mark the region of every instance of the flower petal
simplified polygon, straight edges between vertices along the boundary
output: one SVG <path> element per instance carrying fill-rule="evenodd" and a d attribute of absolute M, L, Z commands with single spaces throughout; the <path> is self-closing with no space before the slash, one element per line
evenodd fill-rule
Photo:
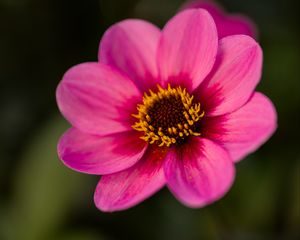
<path fill-rule="evenodd" d="M 255 40 L 245 35 L 237 35 L 226 37 L 220 40 L 219 50 L 215 66 L 211 73 L 201 85 L 195 95 L 201 96 L 201 102 L 206 109 L 206 114 L 211 116 L 222 115 L 234 111 L 246 103 L 250 97 L 259 81 L 261 76 L 262 64 L 262 50 Z"/>
<path fill-rule="evenodd" d="M 130 115 L 135 112 L 136 104 L 142 98 L 139 91 L 131 80 L 116 71 L 110 67 L 97 63 L 83 63 L 72 68 L 65 74 L 57 89 L 56 95 L 59 108 L 62 113 L 70 123 L 81 131 L 99 135 L 103 135 L 115 133 L 123 131 L 132 130 L 131 126 L 134 120 Z"/>
<path fill-rule="evenodd" d="M 92 174 L 100 174 L 98 175 L 108 174 L 123 170 L 132 166 L 142 157 L 147 147 L 146 142 L 140 139 L 138 133 L 134 131 L 123 132 L 101 137 L 100 136 L 84 133 L 74 128 L 70 128 L 60 139 L 58 146 L 58 153 L 65 165 L 77 171 Z"/>
<path fill-rule="evenodd" d="M 217 52 L 217 48 L 218 40 L 216 27 L 212 18 L 207 11 L 199 9 L 184 10 L 178 14 L 167 23 L 163 30 L 159 44 L 158 51 L 158 65 L 161 78 L 165 84 L 170 83 L 174 85 L 185 85 L 188 89 L 190 91 L 197 87 L 203 80 L 210 71 L 215 61 L 215 57 Z"/>
<path fill-rule="evenodd" d="M 240 34 L 247 35 L 251 37 L 256 39 L 257 37 L 257 31 L 255 25 L 250 19 L 243 15 L 241 15 L 235 14 L 237 15 L 228 16 L 226 20 L 226 18 L 221 18 L 218 22 L 216 21 L 217 28 L 218 30 L 218 34 L 220 39 L 225 37 L 227 36 Z"/>
<path fill-rule="evenodd" d="M 149 146 L 145 154 L 139 162 L 129 169 L 113 174 L 103 176 L 97 186 L 94 197 L 95 204 L 101 211 L 109 212 L 127 209 L 141 202 L 163 187 L 165 183 L 165 180 L 162 166 L 165 153 L 161 148 L 154 148 L 153 146 Z"/>
<path fill-rule="evenodd" d="M 214 20 L 218 31 L 218 35 L 219 39 L 228 36 L 232 35 L 241 34 L 248 35 L 256 39 L 257 31 L 255 25 L 247 16 L 236 14 L 229 14 L 224 11 L 221 6 L 216 3 L 212 1 L 202 0 L 197 0 L 195 1 L 189 1 L 183 5 L 181 9 L 200 8 L 207 10 L 210 13 Z"/>
<path fill-rule="evenodd" d="M 201 207 L 211 203 L 222 197 L 229 189 L 232 185 L 235 173 L 233 163 L 228 154 L 224 149 L 215 143 L 207 139 L 196 137 L 191 140 L 189 144 L 180 148 L 174 148 L 167 154 L 164 166 L 164 168 L 167 184 L 169 188 L 182 203 L 190 207 Z"/>
<path fill-rule="evenodd" d="M 142 20 L 134 20 L 125 20 L 114 25 L 106 31 L 100 43 L 99 52 L 99 61 L 110 65 L 127 74 L 132 79 L 142 92 L 144 92 L 150 88 L 155 82 L 157 78 L 156 53 L 158 42 L 160 35 L 160 29 L 152 24 Z"/>
<path fill-rule="evenodd" d="M 256 92 L 246 104 L 235 112 L 221 116 L 208 118 L 203 125 L 203 136 L 211 139 L 223 145 L 228 151 L 234 161 L 238 161 L 240 160 L 250 153 L 254 151 L 264 143 L 268 139 L 269 139 L 276 129 L 277 125 L 277 116 L 275 108 L 272 103 L 267 97 L 260 93 Z"/>

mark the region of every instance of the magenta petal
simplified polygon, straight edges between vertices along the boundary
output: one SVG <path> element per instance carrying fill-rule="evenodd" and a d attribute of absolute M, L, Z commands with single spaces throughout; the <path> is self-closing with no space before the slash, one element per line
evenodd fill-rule
<path fill-rule="evenodd" d="M 147 146 L 146 142 L 140 139 L 138 133 L 134 131 L 123 132 L 101 137 L 100 136 L 84 133 L 74 128 L 70 128 L 60 139 L 58 146 L 58 153 L 65 165 L 77 171 L 92 174 L 98 174 L 100 175 L 112 173 L 128 168 L 135 164 L 143 155 Z"/>
<path fill-rule="evenodd" d="M 222 115 L 234 111 L 246 103 L 250 97 L 259 81 L 261 76 L 262 64 L 262 51 L 257 42 L 248 36 L 244 35 L 237 35 L 224 38 L 220 41 L 219 50 L 215 66 L 211 73 L 199 88 L 200 92 L 194 93 L 202 99 L 201 102 L 206 109 L 206 114 L 211 116 Z"/>
<path fill-rule="evenodd" d="M 182 11 L 169 21 L 163 29 L 158 49 L 158 66 L 163 83 L 170 83 L 173 85 L 183 84 L 191 91 L 199 85 L 210 71 L 214 63 L 217 50 L 218 39 L 215 25 L 212 18 L 207 11 L 198 9 Z"/>
<path fill-rule="evenodd" d="M 162 165 L 165 153 L 160 148 L 154 149 L 153 146 L 149 146 L 145 154 L 139 162 L 129 169 L 116 173 L 102 176 L 100 181 L 97 186 L 94 197 L 95 204 L 101 211 L 110 212 L 127 209 L 141 202 L 153 194 L 164 186 L 165 180 Z"/>
<path fill-rule="evenodd" d="M 211 118 L 206 120 L 206 122 L 203 127 L 204 131 L 203 134 L 207 137 L 222 144 L 228 151 L 234 161 L 238 161 L 261 146 L 275 132 L 277 125 L 277 116 L 275 108 L 272 103 L 267 97 L 260 93 L 256 92 L 246 104 L 235 112 L 221 116 Z"/>
<path fill-rule="evenodd" d="M 195 1 L 190 1 L 183 5 L 184 6 L 180 9 L 201 8 L 206 10 L 210 13 L 214 20 L 218 31 L 218 35 L 220 39 L 227 36 L 241 34 L 248 35 L 256 39 L 257 31 L 255 25 L 249 18 L 243 15 L 226 13 L 218 4 L 213 1 L 207 0 L 197 0 Z"/>
<path fill-rule="evenodd" d="M 190 207 L 201 207 L 220 199 L 229 189 L 232 185 L 235 173 L 233 162 L 226 151 L 221 147 L 215 143 L 207 139 L 196 137 L 191 140 L 190 144 L 178 149 L 174 148 L 167 154 L 164 168 L 167 184 L 169 188 L 182 203 Z"/>
<path fill-rule="evenodd" d="M 255 25 L 250 19 L 245 16 L 235 14 L 237 15 L 232 15 L 227 17 L 227 19 L 223 20 L 222 19 L 217 22 L 216 23 L 218 30 L 218 34 L 220 39 L 225 37 L 227 36 L 240 34 L 247 35 L 253 38 L 257 38 L 257 31 Z"/>
<path fill-rule="evenodd" d="M 135 110 L 137 102 L 141 99 L 140 93 L 132 81 L 115 70 L 105 65 L 97 63 L 83 63 L 72 68 L 67 71 L 59 85 L 56 92 L 58 105 L 60 110 L 67 120 L 75 127 L 81 130 L 92 134 L 103 135 L 132 130 L 131 126 L 133 122 L 131 115 Z"/>
<path fill-rule="evenodd" d="M 127 74 L 132 79 L 142 92 L 148 90 L 155 82 L 157 78 L 156 53 L 158 42 L 160 35 L 160 29 L 152 24 L 142 20 L 125 20 L 118 23 L 109 28 L 105 33 L 100 43 L 99 52 L 99 61 L 110 65 Z"/>

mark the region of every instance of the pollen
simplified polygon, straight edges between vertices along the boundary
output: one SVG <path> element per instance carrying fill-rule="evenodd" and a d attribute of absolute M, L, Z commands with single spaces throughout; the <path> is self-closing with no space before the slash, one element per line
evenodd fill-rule
<path fill-rule="evenodd" d="M 141 138 L 151 144 L 156 144 L 161 147 L 165 146 L 169 147 L 173 144 L 179 144 L 185 141 L 190 136 L 201 136 L 199 125 L 200 120 L 204 117 L 204 112 L 200 107 L 200 103 L 194 103 L 194 97 L 189 94 L 185 88 L 177 87 L 174 88 L 169 85 L 165 89 L 158 85 L 157 86 L 157 91 L 148 90 L 150 91 L 144 94 L 142 103 L 137 105 L 138 114 L 132 114 L 133 117 L 137 119 L 132 128 L 145 134 Z"/>

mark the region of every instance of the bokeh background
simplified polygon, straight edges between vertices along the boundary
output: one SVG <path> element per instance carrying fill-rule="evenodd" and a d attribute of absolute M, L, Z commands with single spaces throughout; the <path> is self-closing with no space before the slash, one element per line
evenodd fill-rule
<path fill-rule="evenodd" d="M 179 0 L 72 0 L 0 0 L 0 136 L 0 240 L 48 240 L 141 239 L 189 239 L 298 239 L 300 223 L 300 184 L 299 117 L 300 73 L 299 63 L 299 5 L 297 0 L 255 0 L 247 1 L 231 0 L 218 1 L 227 11 L 244 13 L 255 21 L 259 29 L 259 40 L 264 50 L 264 69 L 262 81 L 258 88 L 272 99 L 278 110 L 279 128 L 269 142 L 237 165 L 237 176 L 233 188 L 223 199 L 203 209 L 190 209 L 183 206 L 165 189 L 136 207 L 126 211 L 109 214 L 98 211 L 93 203 L 93 192 L 99 177 L 81 174 L 68 169 L 58 160 L 56 153 L 56 144 L 60 135 L 68 128 L 68 124 L 59 113 L 55 101 L 55 89 L 63 74 L 68 68 L 76 64 L 97 59 L 98 43 L 105 30 L 112 24 L 124 18 L 140 18 L 149 20 L 161 26 L 176 12 L 183 2 Z"/>

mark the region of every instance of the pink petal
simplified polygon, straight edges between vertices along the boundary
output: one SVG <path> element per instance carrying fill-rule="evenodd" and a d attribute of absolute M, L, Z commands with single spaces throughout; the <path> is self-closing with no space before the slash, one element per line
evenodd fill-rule
<path fill-rule="evenodd" d="M 84 133 L 74 128 L 70 128 L 60 139 L 58 146 L 58 153 L 65 165 L 77 171 L 92 174 L 98 174 L 100 175 L 112 173 L 128 168 L 135 164 L 143 155 L 147 146 L 146 142 L 140 139 L 138 133 L 134 131 L 123 132 L 101 137 L 100 136 Z"/>
<path fill-rule="evenodd" d="M 121 172 L 103 176 L 97 186 L 94 197 L 95 204 L 101 211 L 109 212 L 127 209 L 141 202 L 153 194 L 164 186 L 165 180 L 162 165 L 165 153 L 161 148 L 154 148 L 153 146 L 149 146 L 145 154 L 137 164 L 130 168 Z"/>
<path fill-rule="evenodd" d="M 135 110 L 137 102 L 142 98 L 139 91 L 131 80 L 117 72 L 117 71 L 105 65 L 97 63 L 84 63 L 74 67 L 67 71 L 59 85 L 56 92 L 58 105 L 61 112 L 70 123 L 81 131 L 99 135 L 103 135 L 132 130 L 131 126 L 135 120 L 130 116 Z"/>
<path fill-rule="evenodd" d="M 241 34 L 248 35 L 256 39 L 257 31 L 255 25 L 249 18 L 243 15 L 226 13 L 218 4 L 213 1 L 205 0 L 197 0 L 195 1 L 189 1 L 183 5 L 182 10 L 186 9 L 195 8 L 202 8 L 206 10 L 210 13 L 214 20 L 217 28 L 219 39 L 227 36 Z"/>
<path fill-rule="evenodd" d="M 160 34 L 160 29 L 148 22 L 141 20 L 125 20 L 118 23 L 109 28 L 105 33 L 100 43 L 99 52 L 99 61 L 110 65 L 127 74 L 132 79 L 142 92 L 146 91 L 153 86 L 157 78 L 156 54 L 158 42 Z"/>
<path fill-rule="evenodd" d="M 201 100 L 200 101 L 206 111 L 207 115 L 213 116 L 225 114 L 234 111 L 246 103 L 250 97 L 259 81 L 261 76 L 262 64 L 262 50 L 256 41 L 245 35 L 236 35 L 223 38 L 220 42 L 218 56 L 213 70 L 207 78 L 196 91 L 195 95 L 199 96 Z"/>
<path fill-rule="evenodd" d="M 215 201 L 222 197 L 229 189 L 233 182 L 235 173 L 233 163 L 228 154 L 224 149 L 215 143 L 207 139 L 196 137 L 191 140 L 189 144 L 180 148 L 174 148 L 167 154 L 164 166 L 164 168 L 167 184 L 169 188 L 182 203 L 190 207 L 202 207 Z"/>
<path fill-rule="evenodd" d="M 218 34 L 220 39 L 231 35 L 236 35 L 240 34 L 247 35 L 253 38 L 257 38 L 257 31 L 254 24 L 250 19 L 245 16 L 236 14 L 229 17 L 225 20 L 216 21 L 216 25 L 218 30 Z"/>
<path fill-rule="evenodd" d="M 182 11 L 169 21 L 163 29 L 158 49 L 158 64 L 161 78 L 165 84 L 170 83 L 173 85 L 184 85 L 191 91 L 199 85 L 210 71 L 214 63 L 217 50 L 218 39 L 215 25 L 212 18 L 207 11 L 199 9 Z"/>
<path fill-rule="evenodd" d="M 276 129 L 277 125 L 277 116 L 275 108 L 272 103 L 267 97 L 260 93 L 256 92 L 246 104 L 235 112 L 221 116 L 208 118 L 203 125 L 203 136 L 207 137 L 223 145 L 228 151 L 234 161 L 238 161 L 261 146 L 265 142 L 269 139 Z"/>

